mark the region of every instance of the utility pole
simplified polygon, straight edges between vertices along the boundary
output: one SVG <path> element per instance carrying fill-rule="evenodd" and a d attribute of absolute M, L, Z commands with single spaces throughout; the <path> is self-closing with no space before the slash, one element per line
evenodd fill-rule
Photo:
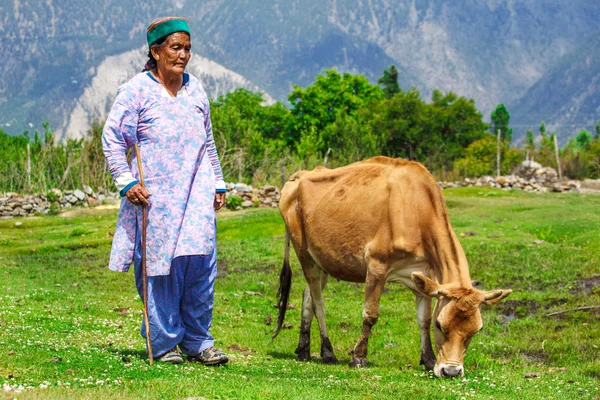
<path fill-rule="evenodd" d="M 501 149 L 501 130 L 499 129 L 498 128 L 497 137 L 497 176 L 500 176 L 501 168 L 500 147 Z"/>
<path fill-rule="evenodd" d="M 555 133 L 554 137 L 555 153 L 557 165 L 559 180 L 562 181 L 562 174 L 559 156 L 559 151 L 557 137 Z"/>
<path fill-rule="evenodd" d="M 28 191 L 32 190 L 31 189 L 31 168 L 30 149 L 30 145 L 31 144 L 27 143 L 27 163 L 28 183 Z"/>
<path fill-rule="evenodd" d="M 328 157 L 332 150 L 333 149 L 329 148 L 328 149 L 326 153 L 324 158 L 323 165 L 324 166 L 326 167 L 328 159 Z"/>

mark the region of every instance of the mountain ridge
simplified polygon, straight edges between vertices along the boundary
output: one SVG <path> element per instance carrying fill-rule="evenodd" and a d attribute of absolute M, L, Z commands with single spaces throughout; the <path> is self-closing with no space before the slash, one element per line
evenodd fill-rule
<path fill-rule="evenodd" d="M 582 0 L 548 2 L 541 0 L 462 0 L 450 3 L 440 0 L 325 0 L 266 0 L 259 2 L 220 0 L 193 1 L 181 0 L 169 4 L 152 0 L 100 0 L 89 4 L 81 0 L 33 0 L 26 2 L 16 0 L 0 6 L 0 34 L 5 40 L 0 41 L 0 51 L 11 56 L 0 68 L 0 126 L 16 134 L 30 123 L 38 126 L 44 119 L 63 132 L 80 98 L 91 83 L 98 67 L 105 59 L 137 49 L 144 43 L 146 25 L 158 16 L 177 14 L 190 18 L 194 53 L 242 76 L 251 86 L 260 88 L 277 100 L 285 102 L 293 85 L 307 86 L 326 68 L 365 75 L 373 82 L 393 63 L 400 72 L 400 82 L 404 89 L 414 85 L 427 98 L 435 88 L 475 99 L 479 109 L 487 116 L 498 102 L 527 108 L 536 106 L 520 100 L 538 82 L 545 82 L 545 76 L 580 45 L 581 38 L 595 30 L 600 16 L 600 4 Z M 519 111 L 509 106 L 515 124 L 522 124 Z M 566 105 L 548 111 L 551 116 L 565 109 Z"/>

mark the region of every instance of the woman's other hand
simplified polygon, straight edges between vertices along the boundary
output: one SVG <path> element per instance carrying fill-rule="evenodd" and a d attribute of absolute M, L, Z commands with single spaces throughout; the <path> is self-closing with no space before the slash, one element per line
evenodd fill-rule
<path fill-rule="evenodd" d="M 215 193 L 214 207 L 215 211 L 217 211 L 225 205 L 226 193 Z"/>
<path fill-rule="evenodd" d="M 140 184 L 138 183 L 131 187 L 125 194 L 125 195 L 132 204 L 137 205 L 142 205 L 149 206 L 150 204 L 147 199 L 151 196 L 151 193 Z"/>

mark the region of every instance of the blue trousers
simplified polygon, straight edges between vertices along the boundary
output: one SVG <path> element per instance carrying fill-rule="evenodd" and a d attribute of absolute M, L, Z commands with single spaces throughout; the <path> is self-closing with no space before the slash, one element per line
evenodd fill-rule
<path fill-rule="evenodd" d="M 209 332 L 212 322 L 212 313 L 214 302 L 214 284 L 217 273 L 216 262 L 216 246 L 211 255 L 197 255 L 177 257 L 172 261 L 170 275 L 149 277 L 147 281 L 148 291 L 148 309 L 153 357 L 158 358 L 178 345 L 184 354 L 194 356 L 206 349 L 214 346 L 214 339 Z M 143 295 L 141 265 L 141 250 L 136 251 L 134 263 L 136 285 L 143 302 Z M 141 335 L 146 339 L 145 321 L 142 317 Z"/>

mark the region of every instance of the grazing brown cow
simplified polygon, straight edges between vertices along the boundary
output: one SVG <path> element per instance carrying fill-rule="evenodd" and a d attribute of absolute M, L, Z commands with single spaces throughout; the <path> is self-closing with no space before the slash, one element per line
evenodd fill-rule
<path fill-rule="evenodd" d="M 332 170 L 320 167 L 312 171 L 301 171 L 293 175 L 285 185 L 281 193 L 280 210 L 286 225 L 286 251 L 280 279 L 277 335 L 283 323 L 291 285 L 291 271 L 289 263 L 289 242 L 291 238 L 307 282 L 304 292 L 299 343 L 296 352 L 300 360 L 310 360 L 310 328 L 313 316 L 317 316 L 321 337 L 321 356 L 324 363 L 337 363 L 326 329 L 324 301 L 322 293 L 329 275 L 340 280 L 366 283 L 363 317 L 362 333 L 354 348 L 350 366 L 366 366 L 368 337 L 379 316 L 380 297 L 386 282 L 400 282 L 416 294 L 417 314 L 421 337 L 421 363 L 441 378 L 463 375 L 463 359 L 471 339 L 482 327 L 480 305 L 496 303 L 510 294 L 511 290 L 480 291 L 472 286 L 467 260 L 460 244 L 450 225 L 446 207 L 440 189 L 431 174 L 419 163 L 383 157 L 377 157 Z M 438 298 L 434 313 L 437 360 L 431 345 L 430 332 L 432 296 Z"/>

